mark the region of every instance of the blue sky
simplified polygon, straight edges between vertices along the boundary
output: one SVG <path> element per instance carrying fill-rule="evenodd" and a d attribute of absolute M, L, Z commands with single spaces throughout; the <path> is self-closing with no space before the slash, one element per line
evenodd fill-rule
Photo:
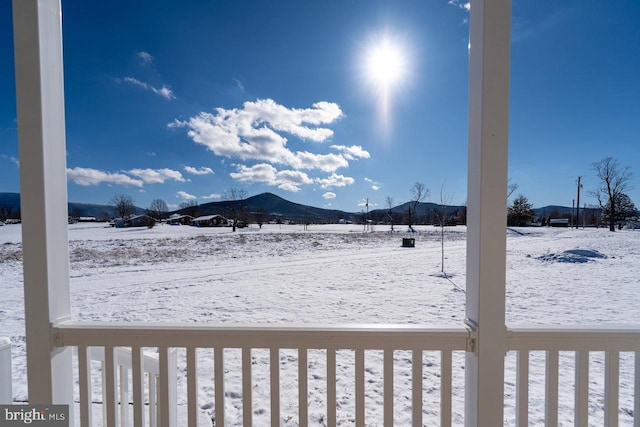
<path fill-rule="evenodd" d="M 410 187 L 419 180 L 431 190 L 431 201 L 439 202 L 441 192 L 453 205 L 466 203 L 468 55 L 468 3 L 462 0 L 338 1 L 221 1 L 87 2 L 63 0 L 63 14 L 68 183 L 69 201 L 106 204 L 115 194 L 130 194 L 138 206 L 147 207 L 153 199 L 162 198 L 174 209 L 183 201 L 216 202 L 228 188 L 242 188 L 250 195 L 269 191 L 299 203 L 359 212 L 368 197 L 370 208 L 384 207 L 387 195 L 398 205 L 410 199 Z M 635 174 L 629 196 L 640 204 L 640 1 L 601 1 L 513 0 L 509 177 L 536 208 L 552 204 L 570 206 L 576 195 L 577 176 L 583 176 L 582 203 L 597 203 L 586 193 L 598 185 L 590 164 L 611 155 Z M 0 192 L 19 192 L 19 174 L 10 1 L 0 2 L 0 170 Z"/>

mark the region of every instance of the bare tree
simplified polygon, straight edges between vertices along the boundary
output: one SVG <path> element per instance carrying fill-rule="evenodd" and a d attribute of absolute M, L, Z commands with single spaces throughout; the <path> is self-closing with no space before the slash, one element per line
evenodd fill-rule
<path fill-rule="evenodd" d="M 199 210 L 197 201 L 195 200 L 190 200 L 186 201 L 180 202 L 179 209 L 182 210 L 185 215 L 189 215 L 194 217 L 198 216 L 198 210 Z"/>
<path fill-rule="evenodd" d="M 618 161 L 611 157 L 607 157 L 592 164 L 592 168 L 596 173 L 600 181 L 599 187 L 589 193 L 598 200 L 599 205 L 605 210 L 605 215 L 609 220 L 609 227 L 610 231 L 615 231 L 616 214 L 616 209 L 619 205 L 616 200 L 631 189 L 630 182 L 633 176 L 629 167 L 621 167 Z"/>
<path fill-rule="evenodd" d="M 247 198 L 247 191 L 243 189 L 234 188 L 230 188 L 223 193 L 223 199 L 230 202 L 229 206 L 231 211 L 232 221 L 232 231 L 235 232 L 238 224 L 238 217 L 241 210 L 243 201 Z"/>
<path fill-rule="evenodd" d="M 168 207 L 166 202 L 161 199 L 153 199 L 148 209 L 149 213 L 155 218 L 159 221 L 161 220 L 163 215 L 168 211 Z"/>
<path fill-rule="evenodd" d="M 519 185 L 515 183 L 511 183 L 511 178 L 508 179 L 508 184 L 507 199 L 509 199 L 512 195 L 519 187 Z"/>
<path fill-rule="evenodd" d="M 260 208 L 255 212 L 253 212 L 253 218 L 258 225 L 260 229 L 262 228 L 263 224 L 269 220 L 269 211 L 265 208 Z"/>
<path fill-rule="evenodd" d="M 423 202 L 426 198 L 430 196 L 430 190 L 426 187 L 424 183 L 416 182 L 413 186 L 410 191 L 412 196 L 410 207 L 408 209 L 407 215 L 408 227 L 410 231 L 414 231 L 412 226 L 413 226 L 417 219 L 417 210 L 419 203 Z"/>
<path fill-rule="evenodd" d="M 132 197 L 128 195 L 124 194 L 120 194 L 115 196 L 110 200 L 109 204 L 114 208 L 116 215 L 124 220 L 128 219 L 131 216 L 135 213 L 136 208 Z"/>
<path fill-rule="evenodd" d="M 394 230 L 394 229 L 393 206 L 394 202 L 393 198 L 391 196 L 387 196 L 385 200 L 385 205 L 387 208 L 387 218 L 390 223 L 391 227 L 391 232 L 395 231 Z"/>
<path fill-rule="evenodd" d="M 445 225 L 447 224 L 449 215 L 449 211 L 448 206 L 450 203 L 452 196 L 444 194 L 444 185 L 443 185 L 440 192 L 440 211 L 439 215 L 441 232 L 441 272 L 445 273 L 444 272 L 444 262 L 445 258 L 444 243 Z"/>

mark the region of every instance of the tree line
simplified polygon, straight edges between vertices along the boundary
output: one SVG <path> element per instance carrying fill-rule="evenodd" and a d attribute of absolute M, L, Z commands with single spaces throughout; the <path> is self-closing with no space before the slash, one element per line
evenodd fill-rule
<path fill-rule="evenodd" d="M 560 218 L 573 219 L 572 224 L 592 226 L 608 225 L 610 231 L 615 231 L 617 225 L 629 218 L 637 216 L 637 208 L 627 193 L 631 188 L 631 182 L 633 175 L 628 167 L 623 167 L 615 158 L 607 157 L 591 164 L 591 168 L 598 179 L 598 185 L 587 193 L 597 200 L 597 205 L 585 209 L 578 206 L 575 215 L 558 209 L 536 218 L 533 206 L 524 195 L 519 194 L 508 207 L 507 216 L 508 225 L 513 226 L 529 225 L 537 220 L 541 225 L 548 225 L 550 219 Z M 362 212 L 353 219 L 358 222 L 364 223 L 389 224 L 393 232 L 395 224 L 403 224 L 411 230 L 417 224 L 449 225 L 466 224 L 466 206 L 454 208 L 447 205 L 449 201 L 442 190 L 436 208 L 421 212 L 421 205 L 432 194 L 424 183 L 416 182 L 410 189 L 411 198 L 403 210 L 396 209 L 392 196 L 387 196 L 384 209 L 379 209 L 372 212 Z M 222 199 L 228 202 L 225 214 L 231 220 L 233 229 L 242 224 L 255 223 L 260 226 L 270 220 L 270 213 L 263 209 L 256 212 L 248 212 L 243 202 L 247 197 L 247 193 L 244 189 L 230 188 L 223 193 Z M 121 194 L 116 196 L 109 202 L 118 217 L 127 218 L 135 214 L 136 208 L 133 200 L 130 195 Z M 154 199 L 146 210 L 146 214 L 157 221 L 165 219 L 169 211 L 167 203 L 161 199 Z M 180 204 L 179 208 L 183 213 L 193 216 L 198 216 L 198 205 L 196 201 L 185 201 Z M 517 184 L 508 182 L 508 200 L 518 188 Z M 304 217 L 302 222 L 309 223 Z"/>
<path fill-rule="evenodd" d="M 550 219 L 560 218 L 573 219 L 572 223 L 577 226 L 581 225 L 596 226 L 603 224 L 608 225 L 610 231 L 614 231 L 625 221 L 630 218 L 635 218 L 639 215 L 637 208 L 627 193 L 631 188 L 631 182 L 633 175 L 629 167 L 623 167 L 615 158 L 607 157 L 599 161 L 592 163 L 591 168 L 598 180 L 597 186 L 587 193 L 597 200 L 598 205 L 582 209 L 582 218 L 580 214 L 581 209 L 579 205 L 569 214 L 563 213 L 559 211 L 551 212 L 546 216 L 539 218 L 541 225 L 546 225 Z M 533 206 L 521 193 L 508 208 L 508 225 L 518 226 L 531 224 L 535 218 Z"/>

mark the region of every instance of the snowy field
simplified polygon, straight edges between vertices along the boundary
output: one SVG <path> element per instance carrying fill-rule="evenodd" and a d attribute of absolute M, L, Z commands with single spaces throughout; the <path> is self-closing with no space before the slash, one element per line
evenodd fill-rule
<path fill-rule="evenodd" d="M 460 326 L 465 316 L 465 280 L 466 228 L 458 227 L 446 228 L 444 250 L 446 275 L 442 275 L 440 229 L 426 226 L 410 235 L 403 232 L 389 233 L 388 226 L 376 226 L 373 231 L 365 233 L 360 225 L 310 226 L 307 232 L 300 226 L 269 225 L 232 231 L 227 228 L 202 228 L 163 225 L 150 229 L 116 229 L 100 224 L 76 224 L 69 226 L 72 312 L 75 319 L 93 321 L 171 321 L 219 324 L 346 323 L 380 323 Z M 508 325 L 640 325 L 640 232 L 584 229 L 517 228 L 508 230 L 506 318 Z M 14 401 L 22 402 L 27 400 L 20 225 L 0 226 L 0 336 L 10 337 L 13 347 Z M 268 352 L 254 351 L 254 378 L 266 377 L 266 384 L 254 390 L 254 425 L 269 425 Z M 542 425 L 544 414 L 544 354 L 531 354 L 530 407 L 532 425 Z M 603 425 L 603 354 L 591 354 L 590 424 Z M 568 367 L 560 377 L 560 425 L 573 425 L 573 355 L 561 353 L 561 368 Z M 632 354 L 621 354 L 620 426 L 633 425 Z M 297 425 L 297 401 L 284 376 L 298 371 L 294 360 L 288 368 L 289 355 L 284 350 L 281 355 L 282 382 L 281 425 Z M 313 380 L 325 376 L 321 353 L 309 356 L 310 391 L 309 410 L 311 425 L 322 425 L 326 412 L 320 391 L 316 397 Z M 210 354 L 201 351 L 199 401 L 203 420 L 208 423 L 214 411 Z M 229 425 L 239 425 L 242 411 L 241 380 L 238 372 L 227 374 L 226 414 Z M 463 418 L 463 354 L 454 355 L 454 425 L 461 425 Z M 507 354 L 505 425 L 515 425 L 514 354 Z M 338 425 L 352 425 L 353 391 L 350 384 L 338 384 Z M 424 425 L 438 424 L 437 388 L 425 390 Z M 367 403 L 381 400 L 382 384 L 373 378 L 367 384 Z M 399 426 L 410 425 L 410 411 L 397 404 L 395 420 Z M 367 409 L 367 425 L 381 425 L 382 410 Z M 429 355 L 425 355 L 425 375 L 437 379 L 438 371 Z M 381 370 L 379 353 L 366 355 L 372 371 Z M 338 373 L 350 366 L 349 354 L 338 353 Z M 416 237 L 416 248 L 401 248 L 401 237 Z M 184 379 L 179 379 L 178 402 L 185 403 Z M 232 366 L 240 357 L 231 350 L 224 357 Z M 402 372 L 404 355 L 396 351 L 396 369 Z M 402 387 L 397 391 L 396 402 L 403 400 Z"/>

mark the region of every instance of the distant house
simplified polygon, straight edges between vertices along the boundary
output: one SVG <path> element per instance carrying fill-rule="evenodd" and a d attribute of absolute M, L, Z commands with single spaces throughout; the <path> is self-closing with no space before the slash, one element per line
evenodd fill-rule
<path fill-rule="evenodd" d="M 119 218 L 113 219 L 113 224 L 116 228 L 133 227 L 149 227 L 154 225 L 156 221 L 155 219 L 147 215 L 136 215 L 125 219 Z"/>
<path fill-rule="evenodd" d="M 554 218 L 549 220 L 549 226 L 552 227 L 568 227 L 569 225 L 569 219 L 559 218 Z"/>
<path fill-rule="evenodd" d="M 167 224 L 174 225 L 192 225 L 192 223 L 194 219 L 194 217 L 190 215 L 185 215 L 173 214 L 166 220 Z"/>
<path fill-rule="evenodd" d="M 192 225 L 200 227 L 216 227 L 227 226 L 228 222 L 227 218 L 217 214 L 213 215 L 210 215 L 197 217 L 192 220 Z"/>

